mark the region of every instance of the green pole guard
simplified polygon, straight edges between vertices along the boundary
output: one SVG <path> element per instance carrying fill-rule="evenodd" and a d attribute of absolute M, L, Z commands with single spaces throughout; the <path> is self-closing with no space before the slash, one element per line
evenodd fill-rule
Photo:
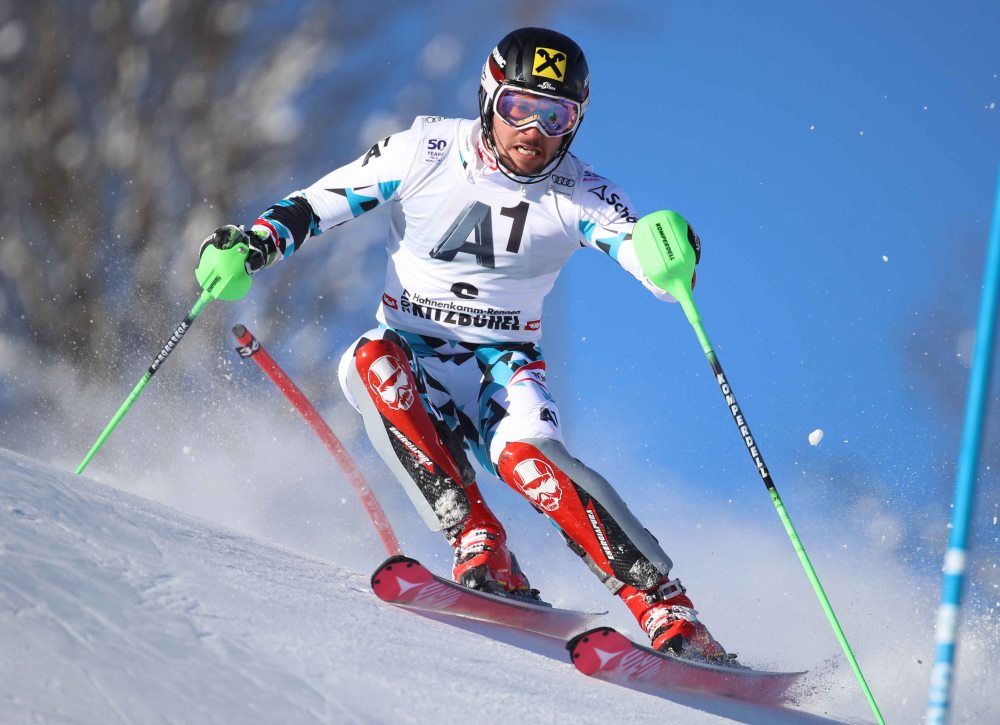
<path fill-rule="evenodd" d="M 674 211 L 664 210 L 641 217 L 636 223 L 632 232 L 634 248 L 643 271 L 648 279 L 659 288 L 669 293 L 681 306 L 688 320 L 694 328 L 703 350 L 707 354 L 713 350 L 700 322 L 700 315 L 693 301 L 692 284 L 696 262 L 696 253 L 688 237 L 693 233 L 684 217 Z"/>
<path fill-rule="evenodd" d="M 211 245 L 205 247 L 195 271 L 196 279 L 204 291 L 216 300 L 234 301 L 243 298 L 249 290 L 253 280 L 246 268 L 246 260 L 249 250 L 246 244 L 240 243 L 226 249 L 222 249 Z"/>

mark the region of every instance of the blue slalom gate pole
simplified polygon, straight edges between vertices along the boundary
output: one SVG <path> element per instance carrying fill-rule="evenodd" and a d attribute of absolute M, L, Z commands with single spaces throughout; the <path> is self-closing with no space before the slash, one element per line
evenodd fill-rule
<path fill-rule="evenodd" d="M 930 725 L 946 723 L 949 715 L 953 669 L 962 592 L 966 569 L 968 530 L 973 508 L 976 480 L 990 381 L 1000 282 L 1000 176 L 998 176 L 996 196 L 989 237 L 983 287 L 975 340 L 956 477 L 951 529 L 948 546 L 944 559 L 942 595 L 935 628 L 935 657 L 932 669 L 926 723 Z"/>

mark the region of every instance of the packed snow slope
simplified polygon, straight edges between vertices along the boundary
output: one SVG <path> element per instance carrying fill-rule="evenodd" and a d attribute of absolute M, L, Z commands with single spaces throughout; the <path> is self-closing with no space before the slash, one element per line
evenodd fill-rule
<path fill-rule="evenodd" d="M 184 722 L 195 723 L 427 722 L 432 721 L 531 722 L 824 722 L 813 716 L 688 695 L 667 700 L 586 679 L 571 667 L 561 642 L 478 624 L 453 625 L 382 604 L 370 592 L 366 576 L 242 536 L 153 502 L 4 451 L 0 453 L 0 642 L 0 721 L 96 723 Z"/>
<path fill-rule="evenodd" d="M 237 533 L 154 502 L 0 449 L 0 722 L 125 723 L 508 722 L 818 723 L 866 721 L 864 702 L 835 666 L 818 662 L 791 708 L 764 708 L 723 699 L 679 693 L 666 699 L 584 678 L 569 664 L 562 642 L 499 627 L 423 616 L 379 602 L 369 591 L 368 573 L 358 573 Z M 913 713 L 912 687 L 891 689 L 880 679 L 887 711 Z"/>

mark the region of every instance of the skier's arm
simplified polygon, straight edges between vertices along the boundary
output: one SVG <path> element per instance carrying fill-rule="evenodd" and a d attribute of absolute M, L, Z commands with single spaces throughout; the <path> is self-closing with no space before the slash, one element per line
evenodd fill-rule
<path fill-rule="evenodd" d="M 309 239 L 332 227 L 350 220 L 392 199 L 396 194 L 412 163 L 420 136 L 418 130 L 410 129 L 382 139 L 354 161 L 329 173 L 305 189 L 293 192 L 263 212 L 247 232 L 231 225 L 219 228 L 203 245 L 230 246 L 237 241 L 246 243 L 251 250 L 247 258 L 247 270 L 252 273 L 292 254 Z"/>
<path fill-rule="evenodd" d="M 609 256 L 647 288 L 658 300 L 675 301 L 672 296 L 652 283 L 643 272 L 633 245 L 632 230 L 639 216 L 624 191 L 614 183 L 602 177 L 591 176 L 579 198 L 581 215 L 579 227 L 580 243 L 598 249 Z"/>
<path fill-rule="evenodd" d="M 267 265 L 289 256 L 311 238 L 334 226 L 341 224 L 377 207 L 393 198 L 411 165 L 418 134 L 411 129 L 385 138 L 375 144 L 356 160 L 331 172 L 304 190 L 294 192 L 264 211 L 252 226 L 251 231 L 263 235 L 268 246 Z"/>

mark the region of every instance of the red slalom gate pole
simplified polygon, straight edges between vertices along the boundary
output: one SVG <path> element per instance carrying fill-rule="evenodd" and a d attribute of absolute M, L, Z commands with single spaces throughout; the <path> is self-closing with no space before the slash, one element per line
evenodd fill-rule
<path fill-rule="evenodd" d="M 367 512 L 389 556 L 402 554 L 399 543 L 383 510 L 350 455 L 328 425 L 301 391 L 254 336 L 244 325 L 238 324 L 232 330 L 240 347 L 235 348 L 240 357 L 252 359 L 275 384 L 294 406 L 325 445 L 344 471 Z"/>

